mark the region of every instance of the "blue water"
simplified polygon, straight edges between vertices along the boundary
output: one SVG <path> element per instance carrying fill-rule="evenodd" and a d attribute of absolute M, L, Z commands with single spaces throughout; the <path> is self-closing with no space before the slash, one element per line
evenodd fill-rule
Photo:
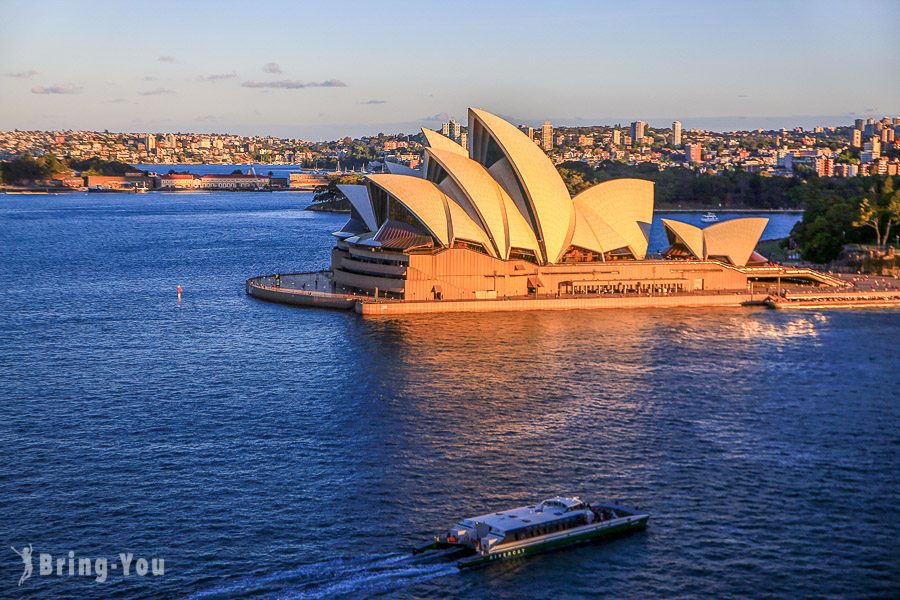
<path fill-rule="evenodd" d="M 0 574 L 0 596 L 116 598 L 397 597 L 535 598 L 604 595 L 615 598 L 701 597 L 896 597 L 900 580 L 900 488 L 900 411 L 897 400 L 900 311 L 785 312 L 749 309 L 695 309 L 451 315 L 365 319 L 349 313 L 305 310 L 252 301 L 243 292 L 243 280 L 256 273 L 324 268 L 333 232 L 346 217 L 303 211 L 306 194 L 0 196 Z M 556 493 L 579 493 L 639 507 L 653 514 L 649 530 L 626 538 L 458 574 L 452 565 L 411 558 L 405 551 L 461 516 L 519 505 Z M 23 564 L 10 549 L 32 543 L 36 553 L 114 558 L 121 552 L 166 559 L 164 576 L 92 578 L 35 574 L 17 587 Z"/>
<path fill-rule="evenodd" d="M 246 173 L 252 168 L 257 174 L 266 175 L 271 172 L 275 177 L 288 177 L 290 173 L 309 172 L 316 172 L 312 169 L 304 169 L 298 164 L 276 164 L 254 163 L 252 164 L 133 164 L 136 169 L 164 174 L 170 171 L 194 173 L 198 175 L 211 174 L 229 174 L 236 170 Z"/>

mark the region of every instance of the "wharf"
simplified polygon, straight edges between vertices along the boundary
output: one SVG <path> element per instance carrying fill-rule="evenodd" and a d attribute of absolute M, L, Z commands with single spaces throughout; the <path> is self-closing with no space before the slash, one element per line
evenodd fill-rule
<path fill-rule="evenodd" d="M 407 301 L 357 295 L 335 284 L 329 271 L 307 273 L 295 273 L 254 277 L 246 280 L 246 291 L 249 296 L 267 301 L 306 307 L 352 310 L 363 315 L 383 315 L 475 312 L 503 312 L 616 308 L 668 308 L 688 306 L 738 306 L 762 302 L 766 295 L 752 294 L 745 290 L 725 292 L 696 292 L 662 295 L 613 294 L 544 296 L 528 296 L 491 299 Z"/>

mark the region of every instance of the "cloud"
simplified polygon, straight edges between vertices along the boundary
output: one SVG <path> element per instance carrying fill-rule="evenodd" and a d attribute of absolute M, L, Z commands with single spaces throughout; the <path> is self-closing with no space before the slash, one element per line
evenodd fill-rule
<path fill-rule="evenodd" d="M 175 63 L 176 61 L 175 57 L 168 55 L 162 55 L 157 58 L 157 62 L 166 63 Z"/>
<path fill-rule="evenodd" d="M 446 112 L 441 112 L 430 116 L 423 117 L 418 120 L 423 121 L 439 121 L 443 122 L 448 120 L 452 116 Z"/>
<path fill-rule="evenodd" d="M 144 96 L 167 95 L 175 94 L 175 91 L 170 89 L 164 88 L 156 88 L 156 89 L 138 92 L 138 94 Z"/>
<path fill-rule="evenodd" d="M 29 70 L 25 71 L 6 73 L 6 77 L 17 78 L 29 78 L 34 76 L 38 74 L 38 72 L 34 70 Z"/>
<path fill-rule="evenodd" d="M 343 81 L 333 79 L 320 82 L 305 82 L 294 80 L 282 80 L 269 82 L 249 81 L 242 82 L 242 87 L 253 88 L 293 89 L 299 89 L 315 87 L 348 87 Z"/>
<path fill-rule="evenodd" d="M 227 80 L 236 78 L 237 74 L 233 72 L 227 73 L 214 74 L 206 76 L 200 76 L 199 79 L 203 81 L 212 81 Z"/>
<path fill-rule="evenodd" d="M 213 122 L 218 120 L 218 117 L 214 115 L 202 115 L 195 118 L 195 121 L 200 122 Z"/>
<path fill-rule="evenodd" d="M 154 76 L 144 76 L 142 79 L 142 80 L 147 81 L 156 81 L 158 78 Z"/>
<path fill-rule="evenodd" d="M 128 101 L 124 98 L 118 97 L 120 98 L 116 98 L 109 100 L 107 100 L 106 103 L 113 103 L 117 104 L 121 103 L 125 103 Z"/>
<path fill-rule="evenodd" d="M 372 99 L 368 100 L 359 102 L 359 104 L 364 105 L 373 105 L 386 104 L 387 102 L 386 100 L 376 99 Z"/>
<path fill-rule="evenodd" d="M 57 84 L 59 85 L 45 86 L 36 86 L 31 88 L 31 92 L 35 94 L 77 94 L 81 92 L 83 88 L 69 84 Z"/>
<path fill-rule="evenodd" d="M 262 71 L 267 73 L 278 74 L 282 74 L 283 72 L 279 64 L 274 62 L 270 62 L 262 66 Z"/>

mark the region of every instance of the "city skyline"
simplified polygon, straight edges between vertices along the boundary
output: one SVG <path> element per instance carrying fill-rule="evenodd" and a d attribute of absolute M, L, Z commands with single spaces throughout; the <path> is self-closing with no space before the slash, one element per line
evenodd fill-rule
<path fill-rule="evenodd" d="M 8 3 L 0 30 L 0 129 L 222 132 L 239 134 L 322 139 L 433 128 L 451 117 L 461 120 L 468 105 L 480 105 L 518 123 L 538 128 L 545 119 L 557 126 L 645 122 L 652 127 L 669 127 L 676 118 L 687 128 L 719 131 L 845 125 L 860 117 L 900 114 L 900 82 L 888 75 L 900 68 L 900 44 L 890 29 L 900 12 L 896 3 L 873 1 L 848 6 L 834 2 L 816 3 L 814 12 L 806 2 L 764 2 L 745 7 L 699 2 L 673 8 L 658 2 L 652 12 L 616 3 L 570 3 L 563 9 L 531 4 L 456 5 L 422 10 L 403 2 L 347 3 L 341 11 L 285 5 L 250 14 L 243 4 L 216 13 L 216 28 L 204 27 L 215 5 L 156 3 L 154 12 L 136 11 L 125 19 L 111 2 L 76 8 L 52 1 L 37 8 L 20 1 Z M 838 30 L 842 33 L 827 45 L 812 33 Z M 34 44 L 34 31 L 41 31 L 41 44 Z M 828 94 L 815 93 L 827 83 Z M 99 38 L 85 32 L 103 31 Z M 539 35 L 548 42 L 534 44 Z"/>

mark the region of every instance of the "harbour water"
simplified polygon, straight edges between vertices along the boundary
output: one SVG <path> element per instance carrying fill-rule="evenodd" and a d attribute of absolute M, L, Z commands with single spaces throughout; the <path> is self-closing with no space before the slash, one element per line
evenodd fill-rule
<path fill-rule="evenodd" d="M 306 310 L 253 301 L 242 290 L 248 275 L 326 268 L 331 237 L 347 216 L 303 211 L 308 194 L 194 194 L 7 196 L 0 201 L 0 521 L 0 596 L 114 598 L 398 597 L 539 598 L 602 594 L 611 597 L 889 597 L 900 588 L 897 542 L 900 535 L 900 411 L 898 407 L 900 311 L 783 312 L 760 309 L 704 309 L 446 315 L 365 319 L 350 313 Z M 453 566 L 410 557 L 406 551 L 458 517 L 528 503 L 561 492 L 610 499 L 651 512 L 646 533 L 459 574 Z M 37 553 L 116 558 L 120 552 L 166 559 L 164 576 L 94 578 L 35 574 L 17 588 L 23 562 L 7 547 L 32 544 Z M 773 232 L 788 231 L 797 215 L 771 215 Z"/>

